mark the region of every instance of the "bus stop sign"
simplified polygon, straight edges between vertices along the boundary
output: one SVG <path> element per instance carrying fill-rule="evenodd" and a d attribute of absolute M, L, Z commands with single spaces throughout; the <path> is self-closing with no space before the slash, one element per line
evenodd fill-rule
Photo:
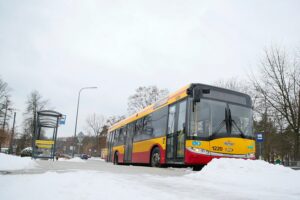
<path fill-rule="evenodd" d="M 263 142 L 263 133 L 257 133 L 256 136 L 256 141 L 259 142 Z"/>

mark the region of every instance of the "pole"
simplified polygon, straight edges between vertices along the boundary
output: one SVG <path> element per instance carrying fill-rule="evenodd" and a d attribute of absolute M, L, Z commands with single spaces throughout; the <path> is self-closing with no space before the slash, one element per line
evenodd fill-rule
<path fill-rule="evenodd" d="M 74 158 L 75 141 L 76 137 L 77 126 L 78 116 L 79 106 L 80 98 L 80 94 L 82 90 L 82 87 L 79 91 L 77 105 L 76 117 L 75 124 L 75 128 L 73 142 L 72 154 L 72 158 Z"/>
<path fill-rule="evenodd" d="M 81 88 L 79 91 L 78 95 L 77 108 L 76 114 L 75 127 L 73 142 L 72 154 L 72 158 L 74 158 L 75 145 L 76 133 L 77 129 L 78 113 L 79 109 L 80 97 L 81 91 L 85 89 L 95 89 L 98 87 L 83 87 L 85 88 Z"/>
<path fill-rule="evenodd" d="M 259 145 L 260 151 L 260 160 L 262 160 L 262 146 L 260 141 Z"/>
<path fill-rule="evenodd" d="M 6 96 L 5 110 L 4 116 L 3 127 L 2 126 L 3 131 L 5 131 L 5 127 L 7 114 L 8 106 L 8 97 Z"/>
<path fill-rule="evenodd" d="M 16 112 L 14 112 L 14 116 L 13 123 L 12 131 L 10 140 L 9 153 L 12 154 L 13 152 L 13 141 L 15 129 L 15 122 L 16 116 Z"/>

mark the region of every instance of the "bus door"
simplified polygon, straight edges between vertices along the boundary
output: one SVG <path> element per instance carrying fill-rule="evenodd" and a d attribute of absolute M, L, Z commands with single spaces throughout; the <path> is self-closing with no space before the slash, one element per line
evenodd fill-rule
<path fill-rule="evenodd" d="M 124 162 L 126 163 L 130 163 L 132 158 L 132 151 L 134 130 L 134 123 L 132 123 L 128 125 L 126 130 L 125 141 L 125 149 Z"/>
<path fill-rule="evenodd" d="M 182 162 L 184 158 L 184 150 L 185 146 L 184 144 L 185 140 L 186 124 L 186 100 L 179 102 L 170 106 L 169 109 L 168 123 L 167 140 L 167 162 Z"/>
<path fill-rule="evenodd" d="M 112 161 L 112 153 L 113 143 L 114 139 L 113 141 L 115 131 L 114 131 L 109 134 L 108 149 L 108 154 L 107 157 L 108 155 L 107 159 L 109 163 L 110 162 Z"/>

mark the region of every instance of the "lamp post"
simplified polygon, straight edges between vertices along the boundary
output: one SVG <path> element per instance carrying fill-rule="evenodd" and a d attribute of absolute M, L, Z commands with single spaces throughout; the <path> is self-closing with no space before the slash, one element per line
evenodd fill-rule
<path fill-rule="evenodd" d="M 72 156 L 74 158 L 75 140 L 76 136 L 77 127 L 78 113 L 79 109 L 80 95 L 82 90 L 89 89 L 97 89 L 97 87 L 84 87 L 80 89 L 78 95 L 77 110 L 76 115 L 75 128 L 73 141 Z"/>

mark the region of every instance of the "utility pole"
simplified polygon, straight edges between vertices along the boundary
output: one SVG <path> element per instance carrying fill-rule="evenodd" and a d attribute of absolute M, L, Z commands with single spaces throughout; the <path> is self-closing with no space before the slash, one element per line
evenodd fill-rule
<path fill-rule="evenodd" d="M 5 127 L 7 114 L 8 106 L 8 96 L 6 96 L 5 110 L 4 117 L 3 126 L 2 127 L 3 131 L 5 131 Z"/>
<path fill-rule="evenodd" d="M 16 112 L 14 112 L 14 116 L 13 123 L 12 131 L 10 140 L 9 153 L 12 154 L 13 152 L 13 141 L 15 129 L 15 122 L 16 116 Z"/>

